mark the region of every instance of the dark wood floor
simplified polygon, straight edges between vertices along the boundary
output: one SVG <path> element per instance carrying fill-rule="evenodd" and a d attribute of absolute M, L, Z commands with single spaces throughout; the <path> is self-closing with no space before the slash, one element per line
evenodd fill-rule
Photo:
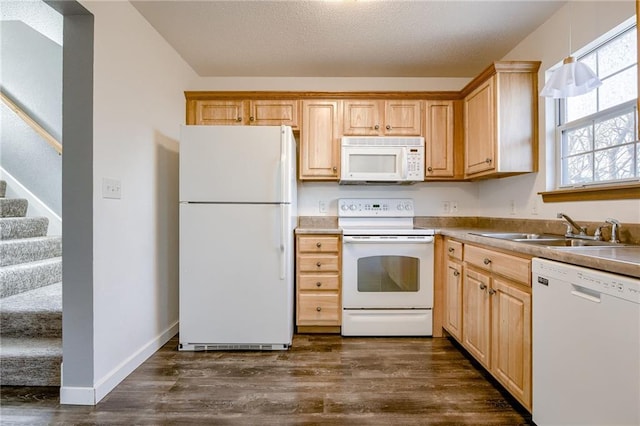
<path fill-rule="evenodd" d="M 91 425 L 95 424 L 140 425 L 236 424 L 259 425 L 283 424 L 416 425 L 531 425 L 531 417 L 505 394 L 446 338 L 346 338 L 330 335 L 296 335 L 290 351 L 266 352 L 177 352 L 177 336 L 135 371 L 95 407 L 58 405 L 58 388 L 1 387 L 1 424 L 58 425 Z"/>

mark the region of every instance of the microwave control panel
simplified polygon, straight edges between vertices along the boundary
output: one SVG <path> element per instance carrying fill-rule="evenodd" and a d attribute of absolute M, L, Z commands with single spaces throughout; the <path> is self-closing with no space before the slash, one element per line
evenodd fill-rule
<path fill-rule="evenodd" d="M 417 147 L 408 147 L 407 150 L 407 178 L 410 180 L 424 180 L 423 162 L 424 162 L 424 147 L 415 148 Z"/>

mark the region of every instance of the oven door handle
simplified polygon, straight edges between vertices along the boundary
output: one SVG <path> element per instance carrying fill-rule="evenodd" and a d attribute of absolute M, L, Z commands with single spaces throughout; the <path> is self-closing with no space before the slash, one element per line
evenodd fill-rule
<path fill-rule="evenodd" d="M 376 236 L 372 237 L 366 236 L 343 236 L 343 242 L 346 244 L 417 244 L 428 244 L 433 243 L 434 239 L 432 236 L 409 237 L 405 236 L 385 237 L 380 237 Z"/>

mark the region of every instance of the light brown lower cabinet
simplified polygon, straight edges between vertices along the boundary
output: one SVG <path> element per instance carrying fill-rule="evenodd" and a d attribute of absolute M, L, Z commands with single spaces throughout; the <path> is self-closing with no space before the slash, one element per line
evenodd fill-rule
<path fill-rule="evenodd" d="M 296 236 L 296 324 L 298 332 L 340 332 L 342 307 L 341 302 L 341 235 L 313 234 L 305 234 Z"/>
<path fill-rule="evenodd" d="M 464 262 L 459 266 L 455 259 L 451 259 L 451 246 L 445 243 L 445 250 L 449 248 L 449 258 L 446 263 L 448 271 L 446 281 L 446 302 L 444 316 L 444 328 L 463 345 L 466 350 L 476 359 L 528 410 L 532 411 L 532 343 L 531 339 L 532 313 L 530 270 L 530 258 L 464 243 Z M 462 269 L 461 289 L 457 290 L 457 278 L 453 272 Z M 460 330 L 455 326 L 459 309 L 462 317 Z"/>

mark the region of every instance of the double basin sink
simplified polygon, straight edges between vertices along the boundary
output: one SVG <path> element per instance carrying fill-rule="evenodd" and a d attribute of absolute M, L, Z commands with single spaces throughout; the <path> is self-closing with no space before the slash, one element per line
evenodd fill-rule
<path fill-rule="evenodd" d="M 481 233 L 472 233 L 475 235 L 501 239 L 515 242 L 519 242 L 552 248 L 563 248 L 582 247 L 580 248 L 593 247 L 599 248 L 606 247 L 614 247 L 625 246 L 625 244 L 594 240 L 574 238 L 551 234 L 520 233 L 516 232 L 483 232 Z"/>

